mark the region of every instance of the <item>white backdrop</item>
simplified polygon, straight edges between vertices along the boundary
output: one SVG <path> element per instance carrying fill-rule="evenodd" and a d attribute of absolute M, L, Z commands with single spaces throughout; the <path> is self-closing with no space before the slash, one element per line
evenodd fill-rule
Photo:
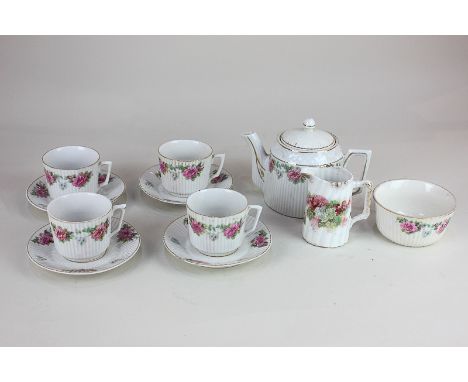
<path fill-rule="evenodd" d="M 468 127 L 468 39 L 459 37 L 0 37 L 0 229 L 2 233 L 0 256 L 0 345 L 468 345 L 467 271 L 468 267 L 466 228 L 463 223 L 468 208 L 465 201 Z M 457 197 L 457 211 L 443 240 L 430 248 L 414 249 L 397 246 L 383 238 L 376 229 L 374 215 L 353 228 L 348 245 L 334 250 L 311 247 L 301 239 L 301 222 L 277 214 L 265 207 L 262 219 L 274 235 L 271 253 L 255 262 L 228 270 L 205 270 L 186 265 L 166 254 L 161 239 L 167 224 L 185 212 L 183 207 L 167 206 L 150 200 L 137 189 L 139 175 L 156 161 L 157 145 L 172 138 L 196 138 L 211 144 L 217 152 L 226 152 L 226 168 L 234 175 L 234 188 L 246 194 L 251 204 L 263 204 L 261 194 L 250 181 L 250 152 L 239 134 L 251 130 L 259 132 L 269 146 L 281 130 L 299 126 L 304 118 L 313 116 L 321 128 L 337 134 L 344 148 L 370 148 L 374 152 L 368 177 L 376 183 L 387 179 L 407 177 L 429 180 L 449 188 Z M 25 189 L 41 172 L 41 155 L 49 148 L 67 144 L 94 146 L 126 182 L 128 197 L 127 219 L 142 235 L 141 254 L 121 268 L 101 275 L 77 279 L 41 271 L 28 261 L 25 247 L 32 232 L 47 222 L 46 214 L 34 210 L 25 200 Z"/>

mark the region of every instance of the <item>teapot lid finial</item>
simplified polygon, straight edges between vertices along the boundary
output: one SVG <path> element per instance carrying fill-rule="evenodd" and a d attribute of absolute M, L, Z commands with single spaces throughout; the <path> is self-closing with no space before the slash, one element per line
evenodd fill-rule
<path fill-rule="evenodd" d="M 304 126 L 308 128 L 314 128 L 316 124 L 314 119 L 313 118 L 309 118 L 303 121 L 303 126 Z"/>

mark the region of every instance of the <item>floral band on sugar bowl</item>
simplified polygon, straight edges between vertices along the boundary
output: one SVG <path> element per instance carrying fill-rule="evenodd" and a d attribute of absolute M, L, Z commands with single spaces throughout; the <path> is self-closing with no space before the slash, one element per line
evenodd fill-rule
<path fill-rule="evenodd" d="M 423 237 L 426 237 L 434 233 L 440 234 L 443 233 L 450 221 L 450 218 L 444 220 L 433 224 L 429 224 L 421 222 L 417 220 L 411 220 L 401 217 L 397 217 L 396 220 L 399 223 L 401 231 L 409 235 L 419 232 L 422 232 Z"/>

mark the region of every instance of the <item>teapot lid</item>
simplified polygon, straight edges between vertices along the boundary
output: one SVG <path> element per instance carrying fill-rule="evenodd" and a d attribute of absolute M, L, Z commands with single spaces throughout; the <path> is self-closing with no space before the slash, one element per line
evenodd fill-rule
<path fill-rule="evenodd" d="M 297 152 L 313 152 L 329 150 L 337 145 L 337 138 L 332 134 L 323 130 L 317 129 L 314 119 L 310 118 L 303 121 L 303 127 L 287 130 L 280 134 L 277 141 L 284 147 L 289 150 Z"/>

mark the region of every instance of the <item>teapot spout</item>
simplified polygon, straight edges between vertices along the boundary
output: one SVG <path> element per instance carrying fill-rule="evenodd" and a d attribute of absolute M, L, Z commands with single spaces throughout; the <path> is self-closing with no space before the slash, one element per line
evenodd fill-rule
<path fill-rule="evenodd" d="M 248 142 L 251 150 L 252 156 L 252 180 L 255 185 L 261 189 L 263 189 L 264 177 L 266 169 L 266 164 L 268 155 L 264 147 L 258 134 L 253 132 L 241 134 Z"/>

